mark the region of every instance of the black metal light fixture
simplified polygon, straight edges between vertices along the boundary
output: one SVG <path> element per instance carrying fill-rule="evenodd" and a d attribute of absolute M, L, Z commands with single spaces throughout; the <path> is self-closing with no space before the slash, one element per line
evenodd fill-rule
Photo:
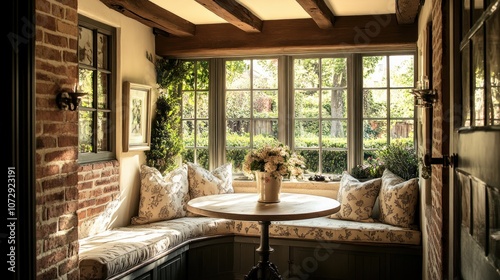
<path fill-rule="evenodd" d="M 74 111 L 78 109 L 81 99 L 82 96 L 86 95 L 86 93 L 80 92 L 74 91 L 76 92 L 62 91 L 56 97 L 56 102 L 60 110 L 67 110 Z"/>

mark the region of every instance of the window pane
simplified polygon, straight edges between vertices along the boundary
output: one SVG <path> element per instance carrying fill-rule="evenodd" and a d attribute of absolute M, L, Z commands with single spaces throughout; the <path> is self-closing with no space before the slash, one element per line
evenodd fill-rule
<path fill-rule="evenodd" d="M 208 121 L 202 121 L 198 120 L 197 123 L 196 145 L 198 147 L 208 147 L 209 139 L 209 125 Z"/>
<path fill-rule="evenodd" d="M 414 74 L 415 76 L 414 67 L 414 56 L 410 55 L 399 55 L 395 56 L 389 56 L 390 70 L 390 87 L 414 87 Z"/>
<path fill-rule="evenodd" d="M 363 87 L 387 87 L 387 61 L 386 63 L 387 58 L 384 56 L 364 56 L 363 59 Z"/>
<path fill-rule="evenodd" d="M 195 162 L 195 155 L 196 149 L 192 148 L 185 148 L 182 153 L 182 157 L 184 162 Z"/>
<path fill-rule="evenodd" d="M 363 117 L 379 118 L 387 116 L 387 90 L 363 90 Z"/>
<path fill-rule="evenodd" d="M 473 87 L 474 91 L 473 93 L 474 122 L 476 126 L 484 126 L 485 122 L 484 118 L 485 114 L 484 101 L 485 103 L 484 94 L 484 55 L 484 43 L 483 28 L 479 29 L 472 38 L 473 47 L 472 45 L 473 52 L 472 56 L 473 72 Z"/>
<path fill-rule="evenodd" d="M 318 173 L 319 171 L 319 151 L 315 150 L 298 150 L 298 153 L 304 157 L 306 163 L 307 169 L 308 172 L 313 173 Z"/>
<path fill-rule="evenodd" d="M 226 147 L 250 147 L 250 137 L 249 133 L 250 129 L 249 121 L 243 120 L 228 120 L 226 130 Z"/>
<path fill-rule="evenodd" d="M 197 76 L 196 82 L 197 80 L 196 86 L 197 84 L 197 90 L 208 90 L 209 88 L 209 61 L 204 60 L 202 61 L 197 61 Z"/>
<path fill-rule="evenodd" d="M 295 91 L 294 101 L 295 101 L 294 105 L 295 113 L 296 118 L 305 118 L 309 117 L 318 118 L 319 116 L 319 92 L 311 90 L 309 91 Z"/>
<path fill-rule="evenodd" d="M 93 39 L 93 34 L 92 30 L 79 26 L 78 50 L 78 54 L 79 62 L 80 63 L 93 66 L 93 58 L 94 54 L 93 45 L 94 40 Z"/>
<path fill-rule="evenodd" d="M 499 41 L 493 38 L 498 38 L 498 34 L 500 34 L 500 13 L 496 12 L 487 22 L 487 47 L 487 57 L 488 57 L 486 69 L 489 69 L 490 83 L 490 91 L 487 97 L 488 103 L 488 107 L 489 125 L 500 125 L 500 58 L 499 53 L 500 45 Z"/>
<path fill-rule="evenodd" d="M 196 89 L 195 85 L 198 79 L 197 72 L 197 62 L 193 61 L 185 61 L 184 63 L 187 70 L 187 72 L 182 84 L 182 90 L 185 91 L 193 91 Z"/>
<path fill-rule="evenodd" d="M 470 44 L 467 44 L 462 52 L 462 106 L 463 106 L 462 110 L 462 114 L 463 118 L 462 123 L 463 126 L 471 126 L 471 107 L 470 96 L 471 98 L 470 91 L 470 66 L 469 57 L 470 53 L 469 48 L 470 50 Z"/>
<path fill-rule="evenodd" d="M 337 147 L 346 148 L 347 146 L 347 121 L 333 120 L 323 120 L 322 123 L 322 144 L 324 148 L 339 148 Z"/>
<path fill-rule="evenodd" d="M 80 106 L 90 108 L 94 107 L 93 106 L 93 71 L 89 70 L 81 69 L 79 69 L 79 81 L 78 90 L 88 94 L 82 96 Z"/>
<path fill-rule="evenodd" d="M 195 99 L 194 101 L 195 92 L 190 91 L 186 91 L 183 93 L 182 100 L 182 118 L 189 118 L 191 119 L 195 117 Z"/>
<path fill-rule="evenodd" d="M 98 108 L 103 109 L 107 109 L 108 107 L 108 100 L 109 92 L 108 85 L 109 85 L 108 81 L 109 75 L 105 74 L 101 72 L 98 72 Z"/>
<path fill-rule="evenodd" d="M 194 131 L 195 133 L 194 126 L 195 128 L 194 121 L 192 120 L 184 120 L 182 123 L 182 132 L 184 144 L 187 147 L 194 147 L 195 142 L 194 141 L 195 136 Z"/>
<path fill-rule="evenodd" d="M 109 145 L 109 136 L 108 132 L 109 122 L 109 113 L 102 112 L 98 112 L 97 127 L 97 151 L 108 151 L 110 150 Z"/>
<path fill-rule="evenodd" d="M 278 139 L 278 121 L 276 120 L 260 120 L 260 119 L 254 121 L 254 134 L 255 136 L 260 135 L 264 136 L 267 139 Z"/>
<path fill-rule="evenodd" d="M 411 143 L 413 143 L 414 135 L 414 124 L 413 120 L 394 120 L 392 121 L 391 122 L 391 140 L 396 139 L 400 140 L 405 139 Z"/>
<path fill-rule="evenodd" d="M 387 122 L 384 120 L 363 120 L 363 148 L 381 148 L 387 144 Z"/>
<path fill-rule="evenodd" d="M 324 58 L 321 60 L 322 82 L 322 88 L 329 87 L 346 87 L 347 83 L 347 62 L 346 58 Z"/>
<path fill-rule="evenodd" d="M 295 121 L 295 147 L 319 147 L 319 138 L 318 134 L 319 130 L 319 121 Z"/>
<path fill-rule="evenodd" d="M 208 149 L 207 149 L 201 148 L 203 149 L 197 149 L 196 152 L 197 152 L 196 156 L 196 160 L 197 164 L 208 170 L 209 168 L 209 154 Z"/>
<path fill-rule="evenodd" d="M 278 89 L 278 59 L 269 59 L 267 60 L 254 60 L 253 69 L 253 87 L 256 89 Z"/>
<path fill-rule="evenodd" d="M 196 106 L 197 118 L 208 118 L 208 113 L 209 97 L 209 93 L 205 91 L 199 91 L 201 92 L 197 92 L 197 101 Z"/>
<path fill-rule="evenodd" d="M 391 102 L 390 103 L 390 114 L 391 118 L 413 118 L 414 112 L 414 97 L 412 94 L 410 89 L 400 89 L 396 90 L 391 90 L 390 95 Z"/>
<path fill-rule="evenodd" d="M 92 112 L 88 111 L 79 110 L 79 153 L 87 153 L 92 152 L 93 142 L 93 131 L 92 127 L 93 121 L 93 116 Z"/>
<path fill-rule="evenodd" d="M 107 69 L 108 69 L 108 38 L 106 35 L 98 33 L 98 39 L 97 37 L 98 43 L 98 51 L 97 55 L 98 61 L 98 68 Z"/>
<path fill-rule="evenodd" d="M 226 162 L 228 163 L 232 163 L 233 171 L 235 173 L 239 173 L 243 172 L 242 170 L 242 166 L 245 156 L 249 151 L 248 149 L 227 149 L 226 152 Z"/>
<path fill-rule="evenodd" d="M 226 89 L 249 89 L 251 84 L 250 81 L 250 60 L 238 60 L 234 61 L 226 61 Z"/>
<path fill-rule="evenodd" d="M 347 151 L 323 151 L 322 158 L 322 169 L 323 173 L 336 174 L 342 174 L 343 171 L 347 170 Z"/>
<path fill-rule="evenodd" d="M 319 70 L 320 68 L 319 59 L 294 59 L 294 88 L 296 89 L 319 88 Z"/>
<path fill-rule="evenodd" d="M 331 117 L 334 118 L 347 118 L 347 90 L 322 90 L 322 107 L 321 105 L 322 112 L 322 117 L 325 118 Z"/>
<path fill-rule="evenodd" d="M 250 104 L 251 106 L 250 97 L 250 92 L 246 91 L 226 91 L 226 118 L 250 118 L 250 111 L 251 113 Z"/>
<path fill-rule="evenodd" d="M 278 118 L 278 93 L 275 89 L 274 91 L 256 91 L 253 96 L 254 100 L 253 99 L 254 118 Z"/>

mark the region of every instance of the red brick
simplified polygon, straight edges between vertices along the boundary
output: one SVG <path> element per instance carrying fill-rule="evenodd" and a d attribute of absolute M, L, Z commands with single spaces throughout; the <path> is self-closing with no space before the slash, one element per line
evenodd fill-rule
<path fill-rule="evenodd" d="M 64 135 L 66 136 L 60 136 L 58 139 L 58 146 L 61 147 L 78 146 L 78 136 L 68 136 Z"/>
<path fill-rule="evenodd" d="M 64 161 L 75 160 L 78 158 L 78 154 L 76 151 L 76 147 L 72 148 L 71 148 L 58 151 L 50 152 L 47 153 L 44 160 L 47 162 L 58 161 Z"/>
<path fill-rule="evenodd" d="M 51 222 L 49 223 L 44 223 L 40 225 L 37 226 L 36 235 L 36 239 L 39 240 L 46 238 L 51 234 L 53 234 L 57 232 L 57 223 L 55 222 Z"/>
<path fill-rule="evenodd" d="M 52 148 L 56 147 L 56 140 L 54 137 L 48 136 L 42 136 L 36 138 L 36 147 L 37 149 Z"/>
<path fill-rule="evenodd" d="M 47 204 L 60 203 L 65 201 L 64 190 L 61 190 L 54 193 L 44 195 L 44 202 Z"/>
<path fill-rule="evenodd" d="M 65 191 L 65 199 L 69 201 L 72 200 L 78 200 L 79 192 L 77 187 L 67 187 Z"/>
<path fill-rule="evenodd" d="M 58 224 L 59 222 L 59 230 L 62 231 L 67 230 L 72 228 L 77 227 L 78 221 L 77 216 L 75 215 L 67 215 L 59 217 Z"/>
<path fill-rule="evenodd" d="M 64 186 L 65 178 L 66 174 L 64 174 L 53 178 L 44 180 L 41 184 L 42 188 L 42 189 L 44 192 L 53 189 L 62 188 L 60 187 Z"/>

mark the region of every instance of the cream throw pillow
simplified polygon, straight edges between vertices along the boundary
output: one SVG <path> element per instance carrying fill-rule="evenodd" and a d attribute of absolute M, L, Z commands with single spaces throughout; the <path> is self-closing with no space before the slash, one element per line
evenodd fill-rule
<path fill-rule="evenodd" d="M 371 216 L 374 204 L 379 192 L 381 185 L 381 179 L 378 178 L 363 182 L 361 182 L 346 172 L 344 172 L 341 180 L 337 198 L 341 207 L 338 212 L 329 216 L 332 218 L 357 221 L 369 222 L 373 222 Z"/>
<path fill-rule="evenodd" d="M 416 208 L 418 200 L 419 190 L 417 178 L 406 180 L 398 176 L 387 169 L 385 169 L 382 178 L 382 186 L 380 192 L 380 220 L 381 222 L 397 226 L 407 228 L 414 224 L 414 219 L 416 212 Z"/>
<path fill-rule="evenodd" d="M 225 164 L 217 168 L 212 172 L 211 172 L 196 164 L 192 163 L 187 163 L 188 169 L 189 192 L 191 199 L 202 196 L 218 194 L 229 193 L 233 193 L 234 191 L 232 184 L 232 164 L 230 163 Z"/>
<path fill-rule="evenodd" d="M 184 165 L 174 170 L 163 176 L 156 168 L 142 165 L 140 171 L 140 176 L 141 184 L 139 209 L 138 216 L 132 218 L 131 224 L 144 224 L 186 216 L 187 215 L 186 204 L 189 200 L 189 191 L 187 171 L 187 166 Z"/>

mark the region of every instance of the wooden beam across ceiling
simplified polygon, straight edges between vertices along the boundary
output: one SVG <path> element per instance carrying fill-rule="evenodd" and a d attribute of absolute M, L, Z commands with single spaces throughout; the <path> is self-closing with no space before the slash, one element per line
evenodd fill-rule
<path fill-rule="evenodd" d="M 234 0 L 195 0 L 200 4 L 218 16 L 224 19 L 229 23 L 246 32 L 261 32 L 263 23 L 259 18 L 246 8 Z"/>
<path fill-rule="evenodd" d="M 181 37 L 191 36 L 195 36 L 196 27 L 194 24 L 174 14 L 147 0 L 99 0 L 109 8 L 117 11 L 128 17 L 132 18 L 150 27 L 159 29 L 170 34 Z"/>
<path fill-rule="evenodd" d="M 320 29 L 312 19 L 276 20 L 263 21 L 262 33 L 251 33 L 243 32 L 231 24 L 212 24 L 198 25 L 196 35 L 192 37 L 179 38 L 171 36 L 167 37 L 159 35 L 155 36 L 155 50 L 156 54 L 163 57 L 178 58 L 200 58 L 257 55 L 311 53 L 337 51 L 345 51 L 354 52 L 362 50 L 379 50 L 394 47 L 402 49 L 415 49 L 417 38 L 417 24 L 398 25 L 395 15 L 386 15 L 362 16 L 350 16 L 336 17 L 335 26 L 328 30 Z"/>
<path fill-rule="evenodd" d="M 395 5 L 396 3 L 396 14 L 397 20 L 399 24 L 413 24 L 415 21 L 420 10 L 421 4 L 421 0 L 396 0 Z"/>
<path fill-rule="evenodd" d="M 332 12 L 329 8 L 325 3 L 324 0 L 296 0 L 303 8 L 312 18 L 321 29 L 332 29 L 334 22 L 334 16 Z"/>

